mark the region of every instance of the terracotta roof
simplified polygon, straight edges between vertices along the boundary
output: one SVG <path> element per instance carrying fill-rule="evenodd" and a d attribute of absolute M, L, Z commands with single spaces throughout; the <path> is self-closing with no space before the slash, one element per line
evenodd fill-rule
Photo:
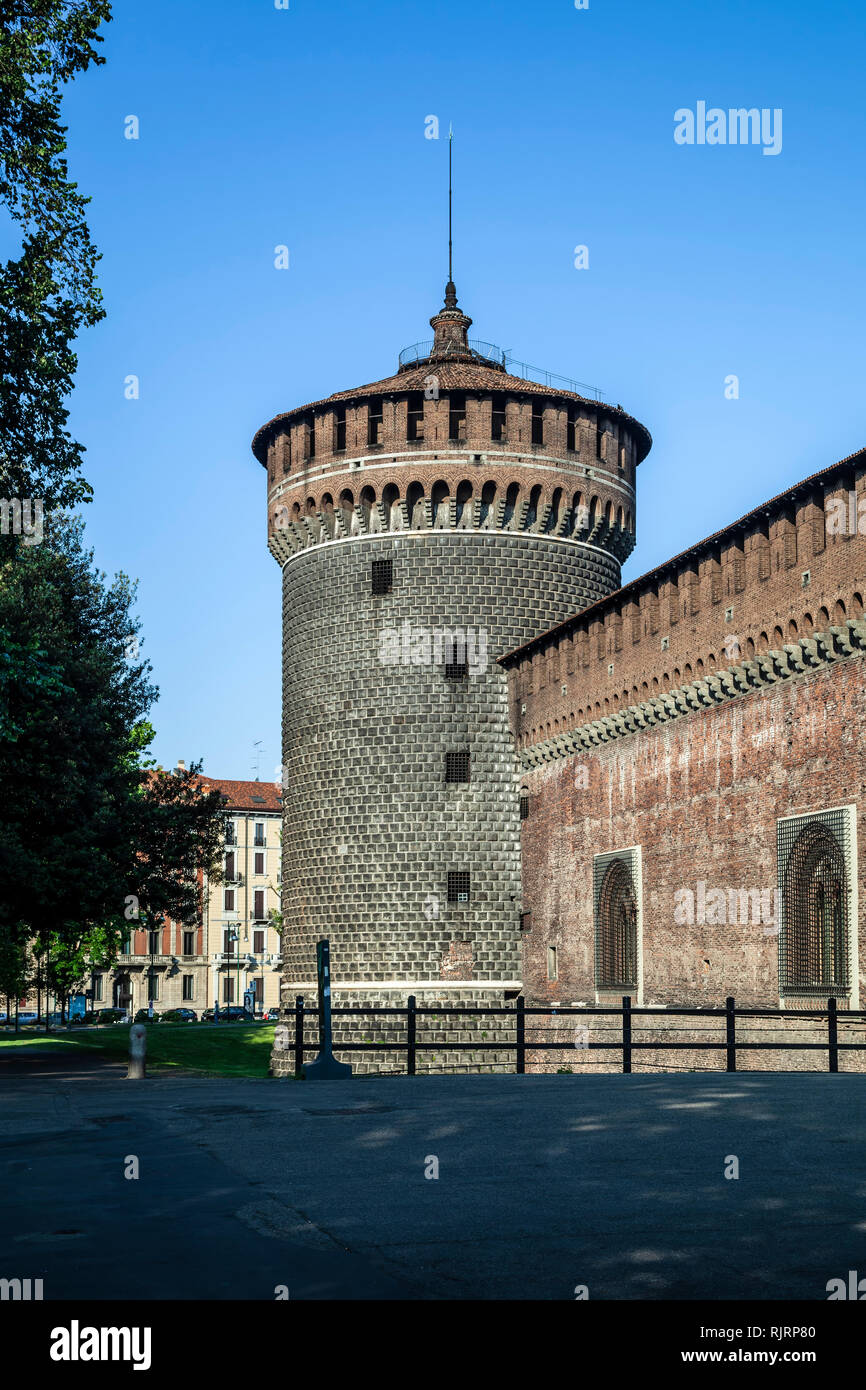
<path fill-rule="evenodd" d="M 614 406 L 564 390 L 553 388 L 476 363 L 427 359 L 422 363 L 384 379 L 335 394 L 279 414 L 258 430 L 252 441 L 252 452 L 261 463 L 266 464 L 266 458 L 263 454 L 269 434 L 277 426 L 304 412 L 335 403 L 352 401 L 373 395 L 402 394 L 423 389 L 430 374 L 438 376 L 440 390 L 491 391 L 540 395 L 573 401 L 601 410 L 607 415 L 616 416 L 629 423 L 641 441 L 641 459 L 645 458 L 653 442 L 648 429 L 618 406 Z"/>
<path fill-rule="evenodd" d="M 526 656 L 533 650 L 542 646 L 553 636 L 565 634 L 570 628 L 588 618 L 599 618 L 607 611 L 672 571 L 682 568 L 685 561 L 698 557 L 709 548 L 787 503 L 793 502 L 799 494 L 829 480 L 836 471 L 847 467 L 856 461 L 866 464 L 866 446 L 820 471 L 808 476 L 738 519 L 622 587 L 498 658 L 500 664 L 509 665 Z"/>
<path fill-rule="evenodd" d="M 282 808 L 281 789 L 271 782 L 230 780 L 201 777 L 200 781 L 206 789 L 219 789 L 227 799 L 227 805 L 234 810 L 239 810 L 279 812 Z"/>

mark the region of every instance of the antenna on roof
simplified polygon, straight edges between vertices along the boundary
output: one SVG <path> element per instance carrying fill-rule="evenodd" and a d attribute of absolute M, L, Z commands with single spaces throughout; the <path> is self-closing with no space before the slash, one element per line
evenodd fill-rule
<path fill-rule="evenodd" d="M 258 783 L 260 779 L 260 767 L 262 740 L 256 740 L 253 744 L 255 751 L 255 762 L 252 769 L 255 771 L 255 779 Z"/>
<path fill-rule="evenodd" d="M 448 243 L 449 249 L 449 271 L 448 275 L 449 283 L 453 281 L 452 266 L 452 157 L 453 127 L 449 122 L 449 210 L 448 217 L 449 239 Z"/>

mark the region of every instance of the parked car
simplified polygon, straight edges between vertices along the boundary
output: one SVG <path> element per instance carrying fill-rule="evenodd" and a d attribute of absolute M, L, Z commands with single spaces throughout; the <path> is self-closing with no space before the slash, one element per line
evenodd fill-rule
<path fill-rule="evenodd" d="M 120 1023 L 128 1021 L 129 1016 L 126 1010 L 118 1008 L 103 1008 L 96 1011 L 93 1016 L 93 1021 L 99 1025 Z"/>
<path fill-rule="evenodd" d="M 250 1023 L 254 1021 L 253 1016 L 241 1006 L 231 1005 L 218 1008 L 218 1023 L 234 1022 Z M 214 1022 L 214 1011 L 211 1007 L 203 1012 L 201 1018 L 202 1022 Z"/>
<path fill-rule="evenodd" d="M 137 1010 L 135 1014 L 133 1022 L 138 1023 L 156 1023 L 160 1021 L 162 1016 L 154 1009 L 152 1017 L 147 1008 Z"/>
<path fill-rule="evenodd" d="M 38 1013 L 34 1010 L 20 1010 L 18 1014 L 18 1021 L 19 1025 L 32 1025 L 38 1023 Z M 15 1015 L 13 1011 L 10 1021 L 14 1024 L 15 1020 Z"/>
<path fill-rule="evenodd" d="M 264 1017 L 265 1021 L 272 1022 L 278 1022 L 280 1018 L 280 1009 L 275 1007 L 276 1008 L 271 1008 L 265 1013 Z"/>
<path fill-rule="evenodd" d="M 187 1008 L 176 1008 L 164 1012 L 161 1016 L 161 1021 L 172 1023 L 188 1023 L 197 1021 L 197 1015 L 194 1010 Z"/>

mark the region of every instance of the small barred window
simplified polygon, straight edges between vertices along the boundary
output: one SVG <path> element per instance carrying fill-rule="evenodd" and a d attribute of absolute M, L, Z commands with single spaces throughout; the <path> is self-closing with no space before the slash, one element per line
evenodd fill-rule
<path fill-rule="evenodd" d="M 383 595 L 392 593 L 393 575 L 393 560 L 373 560 L 372 565 L 372 594 L 377 595 Z"/>
<path fill-rule="evenodd" d="M 445 768 L 445 783 L 468 783 L 470 779 L 470 755 L 468 749 L 446 751 Z"/>
<path fill-rule="evenodd" d="M 447 878 L 447 903 L 468 903 L 470 899 L 470 873 L 466 871 L 449 871 Z"/>

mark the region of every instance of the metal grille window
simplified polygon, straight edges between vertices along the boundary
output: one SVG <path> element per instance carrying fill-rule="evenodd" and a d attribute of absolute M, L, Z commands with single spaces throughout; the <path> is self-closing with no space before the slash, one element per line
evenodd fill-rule
<path fill-rule="evenodd" d="M 634 993 L 638 987 L 638 893 L 639 855 L 637 850 L 626 850 L 598 856 L 594 860 L 594 894 L 596 987 Z"/>
<path fill-rule="evenodd" d="M 468 903 L 470 899 L 470 873 L 466 871 L 449 871 L 447 878 L 447 903 Z"/>
<path fill-rule="evenodd" d="M 444 674 L 447 679 L 463 679 L 468 677 L 468 661 L 465 641 L 450 639 L 444 643 Z"/>
<path fill-rule="evenodd" d="M 376 560 L 372 561 L 371 581 L 372 585 L 372 594 L 377 595 L 383 595 L 392 593 L 393 575 L 393 560 Z"/>
<path fill-rule="evenodd" d="M 470 755 L 468 749 L 446 751 L 445 768 L 445 783 L 468 783 L 470 779 Z"/>
<path fill-rule="evenodd" d="M 850 984 L 850 934 L 852 885 L 850 807 L 778 821 L 777 832 L 779 879 L 781 894 L 781 918 L 779 940 L 780 994 L 816 996 L 848 995 Z"/>
<path fill-rule="evenodd" d="M 525 821 L 529 816 L 529 794 L 527 790 L 522 789 L 519 798 L 520 819 Z"/>

